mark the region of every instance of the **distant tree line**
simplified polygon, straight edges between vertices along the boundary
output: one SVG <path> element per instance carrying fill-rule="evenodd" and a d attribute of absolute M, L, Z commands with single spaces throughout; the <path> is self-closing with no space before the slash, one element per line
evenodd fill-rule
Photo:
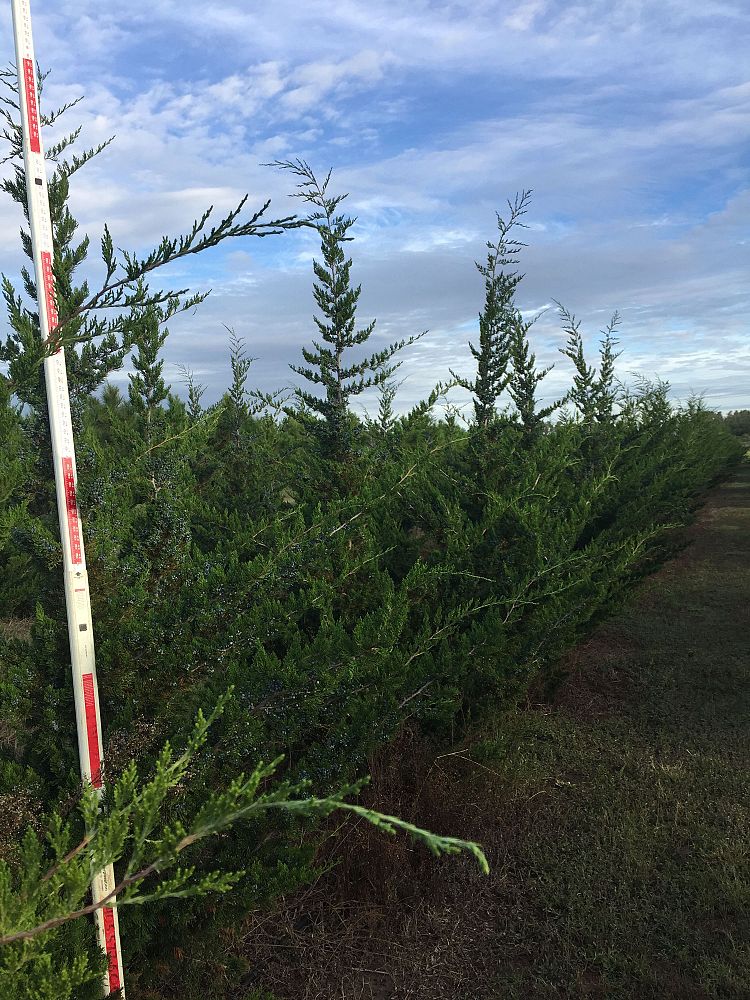
<path fill-rule="evenodd" d="M 741 410 L 731 411 L 724 415 L 724 423 L 727 429 L 733 434 L 737 436 L 743 436 L 750 435 L 750 410 L 745 409 Z"/>

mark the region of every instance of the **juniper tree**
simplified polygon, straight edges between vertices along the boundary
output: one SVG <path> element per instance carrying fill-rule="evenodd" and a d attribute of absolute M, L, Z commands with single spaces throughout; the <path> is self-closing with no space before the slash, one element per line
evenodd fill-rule
<path fill-rule="evenodd" d="M 396 420 L 393 405 L 400 383 L 396 383 L 394 379 L 386 382 L 381 383 L 379 387 L 379 395 L 378 416 L 375 425 L 382 436 L 386 436 L 393 426 Z"/>
<path fill-rule="evenodd" d="M 55 254 L 53 265 L 59 323 L 48 343 L 41 343 L 36 307 L 28 308 L 9 280 L 3 276 L 3 291 L 11 330 L 0 342 L 0 361 L 6 361 L 14 395 L 43 414 L 45 393 L 40 367 L 43 357 L 61 347 L 79 345 L 66 353 L 68 380 L 74 413 L 79 412 L 81 400 L 96 390 L 111 373 L 121 367 L 134 342 L 133 338 L 138 319 L 157 308 L 162 323 L 202 302 L 208 293 L 190 294 L 187 289 L 165 290 L 150 287 L 151 275 L 166 264 L 207 250 L 228 239 L 246 236 L 266 237 L 302 225 L 294 215 L 267 221 L 268 200 L 246 220 L 241 220 L 248 196 L 211 227 L 213 207 L 206 209 L 183 236 L 163 237 L 156 248 L 144 256 L 118 249 L 106 224 L 100 245 L 104 276 L 93 292 L 87 280 L 75 284 L 75 272 L 89 256 L 90 238 L 74 241 L 78 225 L 69 208 L 69 183 L 72 176 L 109 146 L 111 139 L 81 153 L 70 153 L 80 134 L 80 127 L 45 149 L 46 159 L 55 164 L 48 185 Z M 0 71 L 0 83 L 7 90 L 0 100 L 0 115 L 4 123 L 2 135 L 9 149 L 3 160 L 13 162 L 14 174 L 0 183 L 0 188 L 21 205 L 28 225 L 28 215 L 16 70 L 12 68 Z M 40 117 L 43 129 L 54 123 L 79 101 L 74 101 Z M 23 289 L 30 300 L 36 303 L 36 285 L 27 267 L 22 269 Z M 20 233 L 25 256 L 32 260 L 31 236 L 27 228 Z M 41 95 L 45 76 L 40 74 L 39 85 Z"/>
<path fill-rule="evenodd" d="M 544 421 L 563 405 L 564 400 L 558 400 L 538 410 L 536 394 L 538 386 L 555 366 L 551 365 L 539 371 L 536 367 L 536 357 L 530 346 L 528 334 L 536 319 L 525 321 L 517 310 L 512 323 L 512 331 L 510 347 L 511 371 L 507 386 L 508 392 L 516 408 L 526 441 L 533 441 L 541 431 Z"/>
<path fill-rule="evenodd" d="M 178 369 L 181 378 L 187 389 L 187 411 L 191 420 L 195 421 L 200 417 L 203 411 L 201 403 L 202 399 L 207 387 L 203 384 L 197 382 L 193 371 L 182 363 Z"/>
<path fill-rule="evenodd" d="M 585 426 L 590 426 L 596 423 L 603 424 L 610 422 L 613 416 L 613 408 L 618 396 L 614 375 L 614 363 L 619 355 L 616 351 L 617 340 L 615 333 L 620 321 L 619 313 L 615 312 L 608 325 L 602 333 L 599 370 L 586 362 L 580 321 L 561 304 L 557 303 L 565 332 L 568 339 L 564 348 L 560 348 L 560 352 L 571 360 L 575 368 L 572 387 L 566 397 L 577 409 Z"/>
<path fill-rule="evenodd" d="M 489 460 L 480 470 L 469 453 L 470 434 L 428 415 L 439 389 L 396 426 L 386 461 L 370 461 L 355 496 L 331 498 L 302 421 L 258 421 L 252 447 L 243 433 L 239 450 L 228 446 L 219 421 L 191 421 L 172 397 L 164 402 L 170 432 L 147 447 L 129 405 L 110 398 L 103 415 L 97 402 L 84 409 L 85 440 L 97 458 L 96 479 L 81 475 L 81 501 L 90 548 L 99 666 L 110 766 L 136 755 L 145 766 L 168 736 L 178 746 L 198 705 L 211 703 L 228 682 L 238 689 L 218 725 L 217 738 L 167 801 L 169 824 L 180 821 L 188 832 L 206 797 L 226 790 L 226 774 L 253 773 L 257 761 L 287 753 L 284 779 L 312 778 L 318 800 L 360 775 L 367 761 L 410 717 L 438 733 L 517 696 L 642 572 L 643 559 L 657 557 L 664 526 L 674 522 L 731 456 L 722 430 L 645 404 L 631 416 L 627 449 L 617 423 L 603 439 L 598 464 L 580 463 L 582 424 L 561 421 L 523 450 L 501 425 Z M 203 1000 L 242 991 L 232 957 L 215 940 L 260 906 L 316 878 L 315 833 L 283 822 L 258 821 L 251 827 L 197 844 L 205 870 L 249 873 L 226 895 L 207 905 L 183 899 L 123 910 L 124 937 L 151 993 Z M 75 750 L 59 733 L 73 730 L 64 612 L 44 591 L 27 642 L 11 641 L 0 628 L 3 682 L 0 686 L 0 795 L 33 786 L 51 807 L 76 792 Z M 59 541 L 28 521 L 0 533 L 0 551 L 45 549 L 38 576 L 56 580 Z M 149 458 L 167 457 L 179 474 L 178 489 L 148 496 Z M 22 470 L 7 470 L 19 483 L 5 503 L 8 520 L 27 502 Z M 19 415 L 1 423 L 13 449 Z M 110 445 L 119 433 L 133 444 L 127 455 Z M 174 954 L 179 945 L 190 951 L 189 963 Z M 155 828 L 149 851 L 164 839 Z M 60 904 L 41 893 L 41 906 Z"/>
<path fill-rule="evenodd" d="M 143 422 L 145 440 L 149 445 L 153 443 L 152 435 L 159 411 L 168 396 L 169 388 L 163 378 L 163 369 L 164 361 L 160 353 L 168 335 L 167 326 L 162 327 L 156 306 L 144 311 L 134 324 L 135 332 L 133 337 L 135 346 L 132 358 L 133 371 L 129 377 L 129 399 L 131 407 Z"/>
<path fill-rule="evenodd" d="M 485 299 L 483 309 L 479 316 L 479 337 L 478 348 L 469 342 L 469 349 L 477 364 L 477 374 L 472 381 L 452 374 L 457 384 L 473 394 L 474 400 L 475 423 L 485 429 L 495 417 L 497 401 L 508 385 L 511 377 L 508 369 L 513 347 L 515 313 L 514 296 L 523 276 L 515 270 L 523 243 L 514 238 L 513 229 L 524 226 L 522 219 L 528 209 L 531 191 L 522 191 L 512 202 L 508 201 L 508 215 L 507 220 L 497 213 L 498 236 L 495 243 L 487 242 L 487 264 L 474 263 L 485 282 Z"/>
<path fill-rule="evenodd" d="M 91 915 L 116 896 L 118 910 L 155 902 L 229 892 L 243 875 L 242 871 L 201 870 L 195 865 L 182 861 L 202 841 L 228 830 L 240 822 L 275 812 L 294 817 L 324 817 L 336 811 L 350 812 L 385 833 L 405 832 L 437 856 L 465 851 L 472 854 L 485 874 L 490 870 L 481 848 L 475 843 L 431 833 L 411 823 L 346 800 L 360 791 L 364 782 L 353 783 L 321 797 L 310 794 L 309 783 L 272 782 L 282 758 L 255 767 L 203 796 L 203 802 L 191 816 L 166 824 L 167 802 L 189 779 L 194 758 L 205 744 L 209 726 L 223 711 L 231 691 L 220 700 L 207 719 L 200 711 L 183 752 L 177 755 L 167 743 L 157 756 L 153 776 L 142 782 L 132 761 L 107 793 L 104 809 L 97 791 L 87 785 L 79 801 L 79 821 L 52 813 L 43 838 L 30 827 L 21 841 L 18 861 L 13 867 L 0 858 L 0 985 L 4 1000 L 22 1000 L 34 996 L 73 1000 L 81 988 L 101 980 L 101 967 L 84 952 L 59 960 L 56 936 L 69 922 Z M 116 862 L 118 875 L 109 895 L 96 902 L 86 902 L 94 873 Z"/>
<path fill-rule="evenodd" d="M 207 293 L 191 294 L 187 289 L 165 290 L 150 286 L 154 273 L 168 263 L 205 251 L 229 239 L 245 236 L 266 237 L 302 225 L 294 215 L 267 221 L 268 200 L 247 219 L 242 219 L 247 197 L 212 226 L 213 210 L 210 206 L 180 237 L 164 236 L 154 249 L 142 256 L 117 248 L 107 225 L 102 228 L 101 257 L 104 273 L 96 285 L 77 278 L 78 271 L 89 258 L 90 238 L 77 239 L 77 223 L 69 207 L 70 183 L 91 160 L 104 153 L 111 140 L 77 154 L 74 149 L 82 130 L 76 129 L 46 148 L 46 159 L 53 165 L 48 186 L 55 250 L 53 263 L 59 324 L 47 343 L 41 341 L 36 302 L 36 285 L 27 265 L 22 270 L 22 292 L 4 275 L 2 283 L 9 329 L 0 336 L 0 361 L 6 364 L 5 384 L 12 400 L 25 408 L 24 437 L 34 458 L 34 482 L 29 488 L 28 510 L 38 517 L 33 530 L 43 541 L 42 549 L 54 548 L 58 529 L 52 484 L 49 430 L 42 362 L 45 357 L 64 346 L 74 429 L 80 431 L 85 403 L 120 366 L 141 337 L 144 343 L 151 335 L 154 316 L 162 326 L 174 315 L 203 302 Z M 16 72 L 13 68 L 0 71 L 2 132 L 13 174 L 0 183 L 0 188 L 21 206 L 26 224 L 21 231 L 21 247 L 27 258 L 32 259 Z M 74 101 L 40 117 L 45 130 L 78 102 Z M 83 495 L 87 488 L 84 475 L 78 487 Z M 40 76 L 39 83 L 41 94 L 45 77 Z M 79 460 L 79 471 L 85 470 L 85 463 Z"/>
<path fill-rule="evenodd" d="M 95 341 L 92 322 L 80 309 L 89 295 L 88 283 L 75 284 L 75 273 L 88 255 L 89 238 L 76 239 L 78 225 L 68 205 L 70 177 L 106 149 L 111 140 L 69 158 L 63 155 L 76 141 L 80 133 L 78 129 L 46 148 L 46 159 L 57 165 L 48 180 L 48 193 L 55 249 L 54 266 L 58 312 L 66 316 L 65 337 L 68 343 L 79 342 L 83 346 L 76 352 L 70 352 L 67 361 L 69 389 L 74 420 L 79 418 L 83 398 L 98 387 L 110 373 L 120 367 L 130 345 L 122 332 L 98 330 L 101 336 Z M 59 327 L 52 344 L 42 345 L 36 309 L 36 282 L 25 265 L 21 270 L 23 290 L 35 306 L 28 308 L 7 277 L 3 276 L 3 291 L 11 329 L 6 338 L 0 340 L 0 360 L 6 361 L 14 394 L 21 402 L 32 407 L 46 420 L 46 396 L 40 360 L 60 343 Z M 0 99 L 0 114 L 4 122 L 3 136 L 8 150 L 3 161 L 13 163 L 13 175 L 0 182 L 0 188 L 22 207 L 27 228 L 29 223 L 26 183 L 22 154 L 22 138 L 15 69 L 0 70 L 0 82 L 7 91 Z M 74 101 L 41 117 L 42 128 L 51 125 L 78 102 Z M 23 254 L 33 261 L 30 231 L 25 227 L 20 234 Z M 39 77 L 40 95 L 43 89 L 44 76 Z"/>
<path fill-rule="evenodd" d="M 313 261 L 313 271 L 317 280 L 313 287 L 314 298 L 323 318 L 313 317 L 323 342 L 313 340 L 313 349 L 301 349 L 306 366 L 291 365 L 292 370 L 323 391 L 323 397 L 303 389 L 297 389 L 297 398 L 323 419 L 322 437 L 326 454 L 337 459 L 343 459 L 352 448 L 352 427 L 349 401 L 369 388 L 382 385 L 390 380 L 401 362 L 393 363 L 394 356 L 425 334 L 420 334 L 394 343 L 359 360 L 352 356 L 352 350 L 365 345 L 375 329 L 375 320 L 357 330 L 356 315 L 362 285 L 353 286 L 351 279 L 352 259 L 346 256 L 343 245 L 353 239 L 349 234 L 357 219 L 337 211 L 348 194 L 334 195 L 329 193 L 331 171 L 321 183 L 309 165 L 301 159 L 277 162 L 273 165 L 290 172 L 299 179 L 296 195 L 312 207 L 307 221 L 319 234 L 323 262 Z"/>
<path fill-rule="evenodd" d="M 232 376 L 232 380 L 227 393 L 227 418 L 230 424 L 232 437 L 235 447 L 239 447 L 241 426 L 243 418 L 248 412 L 248 398 L 247 379 L 252 363 L 257 359 L 247 355 L 243 338 L 237 336 L 233 329 L 226 327 L 230 335 L 230 365 Z"/>
<path fill-rule="evenodd" d="M 237 336 L 234 330 L 227 328 L 230 335 L 230 364 L 232 379 L 228 392 L 229 397 L 237 409 L 241 410 L 245 407 L 247 396 L 247 377 L 253 361 L 258 359 L 247 357 L 243 338 Z"/>
<path fill-rule="evenodd" d="M 600 356 L 596 416 L 597 420 L 601 423 L 609 422 L 613 418 L 614 407 L 618 400 L 619 390 L 615 380 L 614 363 L 621 353 L 615 350 L 617 343 L 616 330 L 620 323 L 620 314 L 616 311 L 602 334 L 602 338 L 600 342 Z"/>

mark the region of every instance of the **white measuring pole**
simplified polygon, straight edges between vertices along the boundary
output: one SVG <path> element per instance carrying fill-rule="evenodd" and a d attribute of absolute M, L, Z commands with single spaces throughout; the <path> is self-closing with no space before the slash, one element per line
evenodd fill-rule
<path fill-rule="evenodd" d="M 89 589 L 76 489 L 77 479 L 70 405 L 64 353 L 61 349 L 44 361 L 59 521 L 63 553 L 64 577 L 81 777 L 99 790 L 102 786 L 102 740 Z M 23 135 L 23 151 L 41 336 L 46 342 L 58 324 L 52 263 L 54 252 L 44 156 L 41 138 L 39 103 L 29 0 L 11 0 Z M 114 897 L 109 904 L 95 912 L 99 942 L 107 957 L 108 966 L 104 984 L 106 993 L 124 988 L 117 911 Z M 110 895 L 115 884 L 113 866 L 109 865 L 93 877 L 92 895 L 95 904 Z"/>

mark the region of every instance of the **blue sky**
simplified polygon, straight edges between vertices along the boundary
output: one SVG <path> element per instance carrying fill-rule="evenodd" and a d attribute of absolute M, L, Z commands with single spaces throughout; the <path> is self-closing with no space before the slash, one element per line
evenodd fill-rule
<path fill-rule="evenodd" d="M 83 229 L 97 238 L 106 219 L 119 246 L 143 249 L 166 232 L 178 232 L 209 203 L 226 209 L 248 190 L 255 205 L 271 195 L 277 215 L 290 212 L 290 178 L 260 165 L 270 159 L 302 156 L 322 173 L 333 166 L 335 188 L 351 192 L 347 207 L 356 216 L 353 277 L 362 284 L 360 321 L 378 317 L 374 346 L 430 329 L 404 359 L 401 406 L 411 405 L 452 369 L 471 372 L 466 340 L 473 335 L 484 289 L 473 264 L 494 234 L 495 214 L 520 189 L 533 188 L 519 305 L 532 312 L 559 300 L 582 319 L 591 348 L 614 309 L 622 313 L 620 375 L 625 382 L 636 372 L 669 380 L 678 399 L 699 391 L 716 410 L 750 407 L 750 362 L 748 269 L 750 208 L 750 7 L 739 0 L 590 0 L 576 4 L 552 0 L 395 3 L 390 0 L 251 4 L 189 0 L 133 0 L 114 9 L 84 0 L 35 1 L 32 6 L 38 60 L 52 69 L 45 106 L 83 94 L 86 102 L 69 114 L 91 144 L 116 133 L 114 145 L 79 176 L 72 203 Z M 254 382 L 267 390 L 291 382 L 288 366 L 313 335 L 310 260 L 316 248 L 312 234 L 299 233 L 267 241 L 245 241 L 179 268 L 168 280 L 214 290 L 197 314 L 173 322 L 167 356 L 174 381 L 178 362 L 189 366 L 214 398 L 228 382 L 226 323 L 235 329 L 255 356 Z M 540 362 L 557 364 L 546 385 L 551 396 L 565 389 L 570 375 L 554 310 L 548 310 L 534 327 L 533 344 Z M 0 204 L 0 270 L 17 275 L 18 208 Z M 0 18 L 8 62 L 13 58 L 8 9 Z"/>

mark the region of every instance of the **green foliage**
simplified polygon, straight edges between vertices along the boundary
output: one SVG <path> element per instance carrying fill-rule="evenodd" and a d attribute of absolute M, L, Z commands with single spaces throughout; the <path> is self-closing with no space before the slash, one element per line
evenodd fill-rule
<path fill-rule="evenodd" d="M 746 464 L 712 498 L 681 558 L 642 586 L 576 655 L 576 670 L 554 712 L 525 705 L 487 720 L 483 742 L 467 753 L 490 770 L 475 769 L 464 801 L 493 803 L 485 812 L 487 826 L 512 809 L 514 833 L 504 857 L 503 896 L 488 906 L 484 932 L 471 928 L 489 950 L 497 943 L 496 980 L 482 996 L 518 1000 L 599 995 L 610 1000 L 685 1000 L 689 997 L 740 1000 L 750 993 L 750 955 L 738 942 L 746 940 L 750 877 L 747 843 L 750 688 L 746 654 L 750 569 L 741 552 L 750 538 L 750 467 Z M 518 962 L 519 951 L 534 960 Z"/>
<path fill-rule="evenodd" d="M 512 365 L 512 371 L 507 385 L 508 393 L 514 405 L 525 436 L 529 440 L 535 439 L 544 427 L 544 422 L 563 405 L 564 400 L 559 400 L 540 408 L 537 402 L 537 388 L 554 366 L 540 370 L 536 369 L 536 357 L 530 346 L 529 333 L 533 326 L 534 320 L 524 321 L 520 312 L 516 312 L 512 322 L 512 331 L 510 345 L 510 358 Z"/>
<path fill-rule="evenodd" d="M 129 996 L 235 996 L 242 963 L 224 961 L 215 943 L 252 910 L 316 877 L 325 803 L 357 813 L 361 806 L 341 801 L 341 789 L 356 787 L 373 753 L 409 719 L 437 738 L 491 709 L 518 699 L 670 549 L 673 527 L 688 520 L 701 495 L 742 453 L 732 434 L 696 401 L 675 410 L 662 382 L 621 390 L 614 381 L 615 325 L 605 332 L 597 371 L 586 359 L 579 324 L 565 312 L 568 357 L 574 364 L 573 413 L 549 422 L 557 403 L 540 407 L 531 329 L 515 304 L 517 250 L 509 232 L 526 206 L 521 195 L 488 254 L 474 393 L 476 420 L 467 428 L 433 415 L 443 384 L 404 417 L 393 412 L 397 343 L 360 361 L 348 357 L 373 331 L 355 326 L 358 296 L 343 249 L 353 223 L 302 160 L 281 165 L 296 175 L 321 241 L 323 263 L 315 266 L 320 335 L 301 372 L 324 396 L 300 391 L 297 408 L 247 387 L 250 361 L 239 338 L 229 345 L 233 384 L 218 404 L 203 406 L 201 388 L 186 368 L 187 404 L 162 379 L 162 350 L 174 300 L 144 284 L 157 264 L 233 235 L 268 232 L 257 219 L 244 229 L 234 217 L 207 234 L 200 220 L 183 240 L 167 240 L 145 258 L 116 257 L 105 235 L 105 282 L 92 301 L 123 306 L 102 323 L 87 309 L 93 295 L 73 279 L 89 248 L 74 243 L 65 183 L 56 188 L 63 251 L 56 269 L 66 336 L 83 341 L 67 351 L 77 403 L 79 491 L 88 560 L 108 769 L 123 775 L 121 840 L 107 843 L 133 846 L 146 786 L 135 785 L 135 768 L 165 776 L 177 759 L 158 756 L 165 741 L 188 746 L 194 717 L 232 685 L 236 693 L 214 724 L 213 739 L 160 800 L 162 829 L 191 831 L 207 800 L 232 812 L 252 785 L 227 782 L 227 774 L 256 775 L 257 760 L 278 760 L 278 786 L 296 806 L 255 808 L 240 825 L 192 844 L 194 871 L 242 873 L 220 898 L 183 895 L 189 880 L 171 884 L 171 898 L 121 911 Z M 49 472 L 36 320 L 28 280 L 22 294 L 6 281 L 9 332 L 2 346 L 9 373 L 0 379 L 0 567 L 9 574 L 0 619 L 0 795 L 18 800 L 6 843 L 18 843 L 29 818 L 26 790 L 67 824 L 79 792 L 56 513 Z M 76 920 L 57 929 L 39 961 L 71 978 L 97 965 L 89 924 Z M 377 421 L 360 421 L 348 406 L 367 386 L 383 392 Z M 105 381 L 130 353 L 134 368 L 127 397 Z M 153 861 L 160 839 L 147 833 L 143 859 Z M 34 905 L 43 920 L 52 902 L 40 896 Z M 273 792 L 256 782 L 254 806 Z M 9 848 L 7 873 L 24 871 Z M 510 400 L 503 414 L 494 413 L 504 390 Z"/>
<path fill-rule="evenodd" d="M 579 320 L 563 306 L 558 304 L 565 332 L 568 338 L 565 347 L 559 351 L 572 361 L 575 369 L 573 384 L 567 398 L 574 406 L 584 423 L 588 425 L 595 421 L 605 423 L 612 419 L 614 406 L 618 398 L 614 372 L 614 363 L 619 354 L 615 349 L 617 341 L 615 333 L 620 321 L 619 314 L 615 312 L 609 324 L 603 333 L 600 348 L 600 363 L 599 370 L 587 363 L 584 353 L 583 339 Z"/>
<path fill-rule="evenodd" d="M 508 371 L 510 361 L 517 353 L 517 331 L 520 320 L 514 305 L 515 293 L 523 277 L 516 269 L 523 244 L 513 236 L 513 229 L 524 226 L 522 219 L 527 212 L 531 196 L 531 191 L 524 191 L 508 203 L 508 219 L 497 214 L 498 239 L 496 243 L 487 242 L 487 264 L 474 264 L 485 281 L 485 296 L 484 307 L 479 317 L 479 347 L 469 344 L 470 352 L 477 364 L 476 377 L 470 381 L 455 375 L 456 383 L 473 394 L 476 426 L 484 428 L 495 419 L 498 400 L 513 378 Z"/>
<path fill-rule="evenodd" d="M 134 372 L 129 379 L 129 401 L 135 412 L 146 419 L 149 426 L 161 404 L 166 400 L 168 390 L 163 378 L 163 361 L 160 357 L 160 351 L 168 335 L 167 327 L 160 328 L 159 318 L 154 309 L 149 309 L 140 317 L 134 342 L 135 350 L 132 357 Z"/>
<path fill-rule="evenodd" d="M 348 234 L 357 220 L 337 211 L 347 194 L 335 196 L 329 193 L 331 171 L 320 183 L 306 161 L 280 161 L 273 164 L 299 178 L 297 195 L 313 207 L 307 221 L 320 235 L 323 263 L 312 262 L 316 281 L 313 287 L 314 299 L 323 318 L 313 317 L 323 342 L 313 341 L 313 350 L 302 348 L 306 367 L 291 366 L 293 371 L 326 392 L 323 398 L 300 388 L 297 394 L 300 401 L 324 418 L 324 423 L 317 428 L 321 434 L 326 454 L 340 460 L 351 450 L 354 426 L 349 411 L 349 400 L 371 387 L 388 383 L 398 366 L 391 361 L 399 351 L 415 342 L 422 334 L 397 342 L 364 358 L 351 358 L 351 350 L 367 343 L 375 328 L 375 320 L 360 329 L 356 329 L 356 311 L 362 288 L 351 284 L 352 259 L 346 257 L 343 244 L 353 239 Z"/>
<path fill-rule="evenodd" d="M 180 856 L 196 844 L 258 814 L 274 810 L 300 817 L 326 816 L 337 810 L 349 811 L 390 835 L 401 829 L 426 846 L 435 856 L 470 851 L 486 874 L 489 870 L 486 859 L 478 845 L 455 838 L 438 836 L 399 819 L 343 800 L 359 790 L 362 782 L 322 797 L 303 795 L 307 784 L 267 786 L 281 761 L 257 764 L 249 775 L 240 775 L 220 790 L 208 794 L 196 812 L 187 820 L 177 820 L 159 829 L 166 802 L 187 780 L 195 756 L 206 742 L 209 725 L 224 711 L 230 692 L 221 699 L 207 719 L 200 711 L 183 752 L 176 756 L 168 742 L 157 756 L 153 778 L 140 785 L 136 766 L 132 761 L 115 783 L 102 812 L 98 792 L 88 785 L 79 801 L 80 825 L 64 821 L 57 812 L 51 816 L 44 840 L 29 829 L 23 838 L 15 867 L 0 859 L 0 985 L 4 999 L 53 996 L 59 1000 L 74 996 L 73 989 L 101 980 L 101 962 L 88 962 L 85 951 L 61 965 L 54 962 L 56 932 L 72 921 L 91 914 L 117 897 L 118 911 L 128 906 L 228 892 L 244 873 L 223 871 L 197 872 L 195 865 L 182 865 Z M 121 870 L 112 893 L 95 903 L 84 904 L 94 873 L 117 861 Z"/>
<path fill-rule="evenodd" d="M 25 306 L 9 280 L 3 277 L 3 291 L 11 328 L 9 336 L 0 343 L 0 360 L 7 363 L 14 394 L 24 402 L 41 408 L 44 396 L 39 362 L 61 346 L 81 345 L 79 351 L 68 351 L 68 376 L 73 403 L 97 389 L 108 375 L 119 368 L 135 342 L 134 333 L 144 315 L 163 324 L 176 314 L 191 309 L 204 300 L 207 294 L 191 295 L 184 289 L 165 291 L 151 288 L 148 282 L 154 271 L 181 258 L 206 251 L 231 238 L 276 235 L 302 224 L 294 215 L 267 221 L 268 201 L 246 221 L 241 220 L 248 196 L 212 227 L 213 207 L 209 207 L 183 236 L 164 236 L 154 250 L 142 257 L 132 252 L 117 250 L 109 229 L 105 224 L 100 251 L 105 274 L 98 288 L 92 292 L 87 281 L 74 285 L 74 273 L 88 256 L 89 239 L 74 243 L 77 224 L 68 207 L 69 179 L 108 147 L 109 141 L 66 159 L 61 155 L 77 141 L 80 128 L 46 150 L 46 158 L 57 165 L 48 183 L 55 252 L 54 266 L 59 322 L 46 344 L 40 341 L 38 315 Z M 4 159 L 13 163 L 15 175 L 0 182 L 0 188 L 22 207 L 28 221 L 16 73 L 14 69 L 0 71 L 0 81 L 7 89 L 0 108 L 5 123 L 4 136 L 10 149 Z M 36 298 L 36 284 L 27 269 L 21 270 L 25 292 L 33 302 Z M 43 127 L 55 121 L 73 104 L 69 104 L 41 118 Z M 32 260 L 31 233 L 22 229 L 21 239 L 24 252 Z"/>

